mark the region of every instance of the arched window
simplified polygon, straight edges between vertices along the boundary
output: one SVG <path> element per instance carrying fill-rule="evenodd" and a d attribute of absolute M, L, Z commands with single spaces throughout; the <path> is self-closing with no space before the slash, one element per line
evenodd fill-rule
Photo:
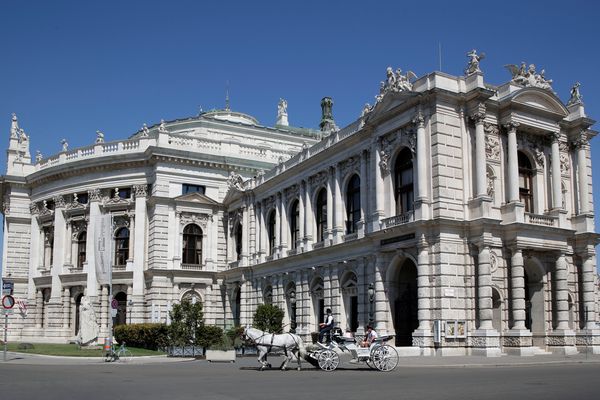
<path fill-rule="evenodd" d="M 325 232 L 327 228 L 327 196 L 326 191 L 323 187 L 319 192 L 317 196 L 316 205 L 316 214 L 317 242 L 323 241 L 325 236 Z"/>
<path fill-rule="evenodd" d="M 357 225 L 360 219 L 361 215 L 360 190 L 360 178 L 355 173 L 351 178 L 348 184 L 346 194 L 346 233 L 350 234 L 357 232 Z"/>
<path fill-rule="evenodd" d="M 273 304 L 273 291 L 272 286 L 269 285 L 264 291 L 263 295 L 263 299 L 264 303 L 269 305 Z"/>
<path fill-rule="evenodd" d="M 202 238 L 203 234 L 201 228 L 195 224 L 188 224 L 183 231 L 183 245 L 182 264 L 193 264 L 198 265 L 202 263 Z"/>
<path fill-rule="evenodd" d="M 300 216 L 299 211 L 299 201 L 295 200 L 292 204 L 290 211 L 290 223 L 291 245 L 291 249 L 297 249 L 297 242 L 299 239 Z"/>
<path fill-rule="evenodd" d="M 77 266 L 80 270 L 81 269 L 83 268 L 83 264 L 86 260 L 87 231 L 83 231 L 78 235 L 77 240 Z"/>
<path fill-rule="evenodd" d="M 524 153 L 519 151 L 518 154 L 519 178 L 519 196 L 520 200 L 525 206 L 525 212 L 534 213 L 533 183 L 533 177 L 535 172 L 528 157 Z"/>
<path fill-rule="evenodd" d="M 242 255 L 242 225 L 239 221 L 236 226 L 235 235 L 235 248 L 237 260 L 240 260 Z"/>
<path fill-rule="evenodd" d="M 181 302 L 188 302 L 192 304 L 201 303 L 201 298 L 199 294 L 194 290 L 188 290 L 182 297 Z"/>
<path fill-rule="evenodd" d="M 276 221 L 276 213 L 273 209 L 269 215 L 268 220 L 268 224 L 267 228 L 268 232 L 269 250 L 269 254 L 272 255 L 274 253 L 275 249 L 275 241 L 276 237 L 275 233 Z"/>
<path fill-rule="evenodd" d="M 395 193 L 396 203 L 396 214 L 401 215 L 411 211 L 414 209 L 414 194 L 412 153 L 408 148 L 404 148 L 398 155 L 395 163 L 394 174 Z"/>
<path fill-rule="evenodd" d="M 121 227 L 117 232 L 115 236 L 115 266 L 125 266 L 126 262 L 129 257 L 129 229 L 125 227 Z"/>

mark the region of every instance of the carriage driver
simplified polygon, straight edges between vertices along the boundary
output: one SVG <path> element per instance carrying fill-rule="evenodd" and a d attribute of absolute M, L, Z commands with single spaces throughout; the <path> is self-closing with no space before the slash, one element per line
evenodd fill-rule
<path fill-rule="evenodd" d="M 334 319 L 332 315 L 332 311 L 329 307 L 326 310 L 326 315 L 325 320 L 324 322 L 319 324 L 320 329 L 319 334 L 319 342 L 322 343 L 324 335 L 329 333 L 332 329 L 334 325 Z"/>
<path fill-rule="evenodd" d="M 375 340 L 378 338 L 378 335 L 371 325 L 367 325 L 366 329 L 367 329 L 366 335 L 364 339 L 361 343 L 361 347 L 369 347 L 373 342 Z"/>

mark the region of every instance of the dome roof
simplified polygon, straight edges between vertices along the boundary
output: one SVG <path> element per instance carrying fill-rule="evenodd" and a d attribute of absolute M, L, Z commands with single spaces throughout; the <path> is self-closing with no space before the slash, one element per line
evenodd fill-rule
<path fill-rule="evenodd" d="M 207 112 L 201 115 L 202 118 L 209 118 L 243 124 L 250 125 L 260 125 L 257 119 L 249 115 L 242 113 L 236 112 L 229 110 L 216 110 Z"/>

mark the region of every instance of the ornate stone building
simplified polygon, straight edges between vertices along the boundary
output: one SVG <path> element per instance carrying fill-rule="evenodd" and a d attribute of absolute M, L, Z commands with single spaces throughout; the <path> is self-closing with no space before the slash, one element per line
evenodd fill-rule
<path fill-rule="evenodd" d="M 119 305 L 115 323 L 167 321 L 170 306 L 188 296 L 204 302 L 206 323 L 226 326 L 251 323 L 253 311 L 261 303 L 275 303 L 285 310 L 286 325 L 307 339 L 316 330 L 325 308 L 332 308 L 337 323 L 361 334 L 370 320 L 380 333 L 394 333 L 405 354 L 532 354 L 545 351 L 572 353 L 585 348 L 600 351 L 594 221 L 589 140 L 595 136 L 576 85 L 566 106 L 553 91 L 549 81 L 532 66 L 510 66 L 512 79 L 499 87 L 484 83 L 477 53 L 473 51 L 464 77 L 435 72 L 419 78 L 389 69 L 373 107 L 367 104 L 358 120 L 339 130 L 332 117 L 332 99 L 323 98 L 321 131 L 288 127 L 287 102 L 280 101 L 276 127 L 263 127 L 252 117 L 225 109 L 143 128 L 126 140 L 105 143 L 99 131 L 95 144 L 70 151 L 65 140 L 60 154 L 30 160 L 29 139 L 13 116 L 6 174 L 1 180 L 4 220 L 3 276 L 15 282 L 17 297 L 27 300 L 28 316 L 12 315 L 11 338 L 64 342 L 76 335 L 82 294 L 90 297 L 100 321 L 101 335 L 106 335 L 110 312 L 109 286 L 101 279 L 103 258 L 112 270 L 112 292 Z M 100 240 L 102 220 L 109 217 L 109 246 Z"/>

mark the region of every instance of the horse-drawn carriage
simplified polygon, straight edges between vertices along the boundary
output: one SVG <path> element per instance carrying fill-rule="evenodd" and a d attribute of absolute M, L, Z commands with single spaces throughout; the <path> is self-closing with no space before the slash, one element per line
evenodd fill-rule
<path fill-rule="evenodd" d="M 391 371 L 395 369 L 399 361 L 399 357 L 395 348 L 385 343 L 394 335 L 382 336 L 374 340 L 370 347 L 360 347 L 354 338 L 347 338 L 341 335 L 341 331 L 336 330 L 332 333 L 330 342 L 326 345 L 317 342 L 317 347 L 310 350 L 306 349 L 301 338 L 293 333 L 273 334 L 249 327 L 245 327 L 243 334 L 243 338 L 257 347 L 258 353 L 258 360 L 261 365 L 260 370 L 271 367 L 266 358 L 268 353 L 277 353 L 284 356 L 284 360 L 280 367 L 283 371 L 287 368 L 288 362 L 294 360 L 298 362 L 297 369 L 300 370 L 300 358 L 304 357 L 306 361 L 325 371 L 333 371 L 340 365 L 340 355 L 345 353 L 353 356 L 354 363 L 366 363 L 370 368 L 382 371 Z"/>
<path fill-rule="evenodd" d="M 398 364 L 399 360 L 398 354 L 395 348 L 385 343 L 395 337 L 392 335 L 382 336 L 374 340 L 372 344 L 368 347 L 360 347 L 357 343 L 355 338 L 343 337 L 339 331 L 331 334 L 331 341 L 326 345 L 317 342 L 318 348 L 307 353 L 306 360 L 325 371 L 333 371 L 340 365 L 340 354 L 349 353 L 354 357 L 351 362 L 358 363 L 366 363 L 370 368 L 388 372 L 394 370 Z"/>

